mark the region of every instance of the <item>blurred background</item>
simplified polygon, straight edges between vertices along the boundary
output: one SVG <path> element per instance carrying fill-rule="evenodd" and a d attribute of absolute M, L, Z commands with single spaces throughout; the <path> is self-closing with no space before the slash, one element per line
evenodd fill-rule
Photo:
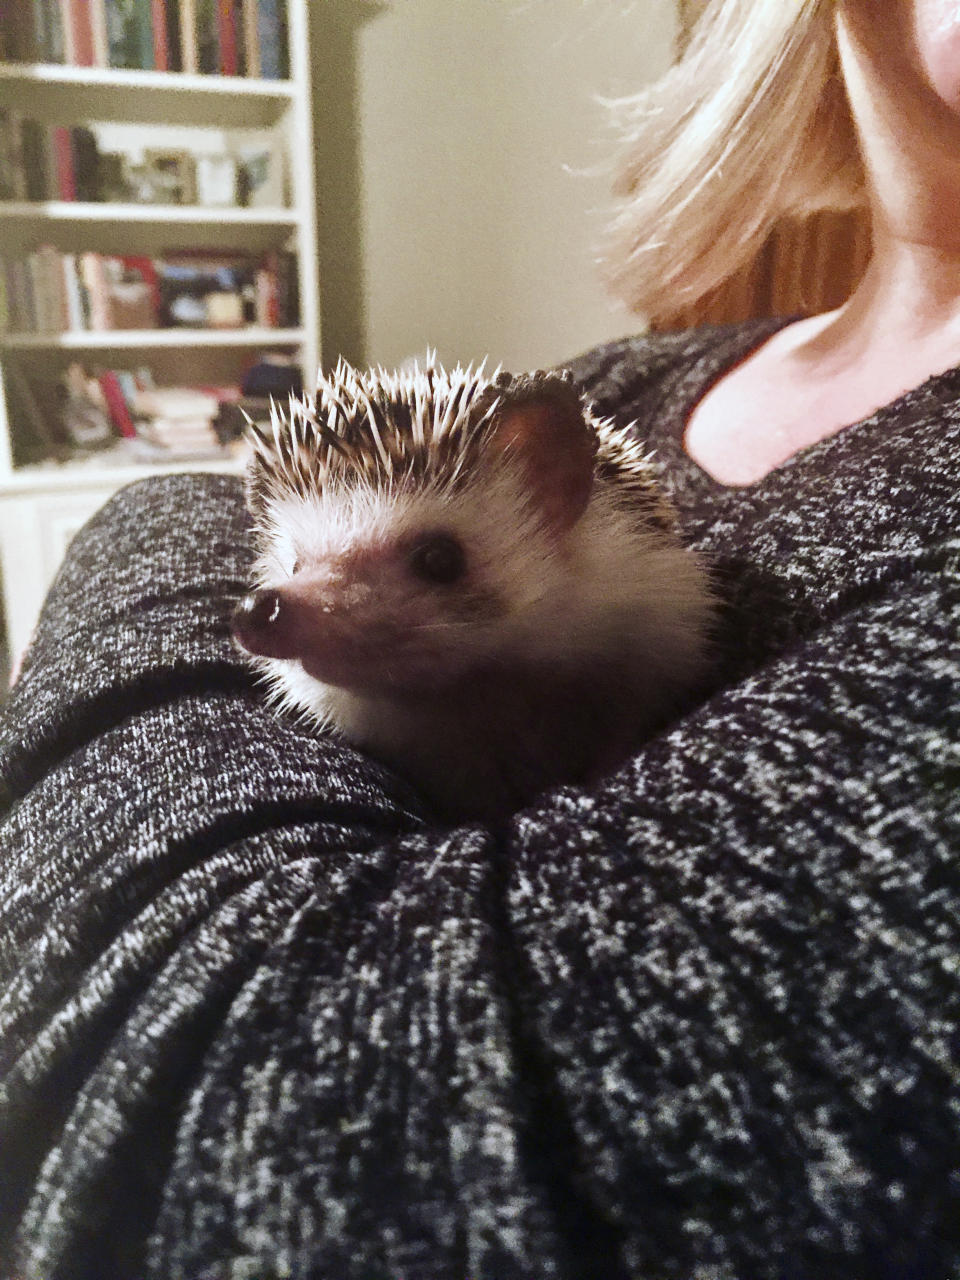
<path fill-rule="evenodd" d="M 603 99 L 632 93 L 668 68 L 692 0 L 369 0 L 5 0 L 0 10 L 0 562 L 8 666 L 19 663 L 49 584 L 74 533 L 119 486 L 161 470 L 202 468 L 240 472 L 245 415 L 267 417 L 271 400 L 310 385 L 319 363 L 398 364 L 434 348 L 445 362 L 490 360 L 515 369 L 552 365 L 641 324 L 606 296 L 596 263 L 610 202 L 613 135 Z"/>
<path fill-rule="evenodd" d="M 644 327 L 605 292 L 598 261 L 610 212 L 616 141 L 607 102 L 635 93 L 667 70 L 688 37 L 705 0 L 4 0 L 0 6 L 0 568 L 6 661 L 15 668 L 27 644 L 43 599 L 73 534 L 120 485 L 167 469 L 242 471 L 244 422 L 269 417 L 271 399 L 308 389 L 320 364 L 396 365 L 435 349 L 445 363 L 488 360 L 516 371 L 557 364 L 604 340 Z M 870 252 L 867 230 L 846 215 L 825 214 L 802 226 L 778 226 L 756 258 L 696 307 L 665 313 L 667 327 L 818 310 L 843 301 Z"/>
<path fill-rule="evenodd" d="M 326 361 L 342 352 L 353 360 L 393 364 L 434 344 L 444 359 L 470 360 L 486 354 L 516 369 L 556 363 L 605 338 L 639 326 L 605 294 L 596 265 L 597 249 L 610 208 L 610 167 L 613 133 L 601 99 L 634 92 L 669 67 L 678 37 L 678 8 L 673 0 L 403 0 L 389 5 L 353 0 L 327 0 L 311 7 L 314 107 L 317 140 L 323 352 Z"/>

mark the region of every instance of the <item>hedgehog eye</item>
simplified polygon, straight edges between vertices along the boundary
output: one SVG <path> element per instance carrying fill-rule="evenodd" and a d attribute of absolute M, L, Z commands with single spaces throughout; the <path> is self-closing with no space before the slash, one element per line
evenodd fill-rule
<path fill-rule="evenodd" d="M 301 557 L 297 556 L 294 561 L 291 571 L 291 576 L 297 574 L 303 566 L 303 563 Z"/>
<path fill-rule="evenodd" d="M 425 536 L 411 550 L 408 563 L 413 573 L 424 581 L 440 585 L 449 585 L 462 577 L 466 567 L 465 553 L 459 541 L 450 535 L 442 533 Z"/>

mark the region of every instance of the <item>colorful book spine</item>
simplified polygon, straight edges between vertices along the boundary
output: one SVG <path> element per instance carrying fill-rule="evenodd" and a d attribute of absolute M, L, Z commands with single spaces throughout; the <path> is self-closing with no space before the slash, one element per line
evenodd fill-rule
<path fill-rule="evenodd" d="M 137 433 L 121 383 L 115 371 L 106 369 L 99 376 L 98 380 L 105 399 L 112 422 L 119 435 L 125 438 L 136 439 Z"/>
<path fill-rule="evenodd" d="M 268 254 L 261 260 L 247 254 L 214 254 L 185 251 L 158 259 L 143 255 L 108 256 L 91 251 L 79 254 L 64 253 L 54 245 L 44 245 L 20 257 L 0 256 L 5 324 L 13 332 L 54 334 L 69 331 L 109 332 L 167 327 L 202 328 L 237 328 L 251 324 L 271 328 L 296 326 L 296 255 L 286 252 Z"/>
<path fill-rule="evenodd" d="M 34 38 L 35 55 L 42 61 L 60 63 L 64 62 L 66 55 L 65 23 L 60 0 L 33 0 Z"/>
<path fill-rule="evenodd" d="M 86 126 L 76 126 L 70 130 L 70 140 L 75 188 L 75 198 L 81 201 L 94 202 L 101 200 L 100 155 L 94 133 Z"/>
<path fill-rule="evenodd" d="M 285 79 L 289 73 L 289 62 L 287 44 L 287 33 L 283 0 L 258 0 L 258 40 L 262 77 L 268 79 Z"/>
<path fill-rule="evenodd" d="M 169 69 L 173 71 L 184 71 L 182 40 L 181 14 L 179 0 L 165 0 L 166 39 L 168 54 Z"/>
<path fill-rule="evenodd" d="M 262 74 L 259 39 L 258 16 L 258 5 L 257 0 L 241 0 L 242 6 L 241 15 L 242 19 L 243 43 L 245 54 L 245 75 L 254 78 L 260 78 Z"/>
<path fill-rule="evenodd" d="M 149 287 L 152 307 L 155 315 L 159 315 L 162 303 L 159 275 L 155 261 L 151 257 L 143 255 L 124 255 L 121 259 L 124 268 L 138 274 Z"/>
<path fill-rule="evenodd" d="M 13 108 L 0 107 L 0 200 L 22 200 L 26 198 L 26 179 L 22 155 L 22 115 Z"/>
<path fill-rule="evenodd" d="M 151 0 L 151 17 L 153 65 L 156 70 L 163 71 L 171 71 L 170 54 L 166 6 L 165 0 Z"/>
<path fill-rule="evenodd" d="M 71 130 L 65 126 L 54 126 L 52 130 L 52 147 L 55 165 L 57 199 L 64 201 L 75 201 L 77 197 L 77 190 Z"/>
<path fill-rule="evenodd" d="M 235 76 L 239 73 L 239 50 L 235 8 L 233 0 L 217 0 L 217 22 L 219 53 L 219 69 L 222 75 Z"/>
<path fill-rule="evenodd" d="M 109 67 L 109 40 L 107 31 L 106 0 L 88 0 L 87 4 L 89 15 L 93 53 L 93 65 L 104 68 Z"/>
<path fill-rule="evenodd" d="M 198 20 L 196 0 L 180 0 L 179 9 L 180 15 L 181 62 L 182 70 L 187 73 L 196 74 L 199 70 Z"/>
<path fill-rule="evenodd" d="M 107 33 L 109 49 L 109 65 L 116 68 L 152 69 L 154 64 L 154 41 L 152 11 L 152 0 L 105 0 Z"/>
<path fill-rule="evenodd" d="M 198 69 L 202 74 L 219 74 L 221 69 L 220 32 L 218 11 L 220 0 L 196 0 L 197 45 L 198 53 Z"/>
<path fill-rule="evenodd" d="M 42 201 L 48 198 L 48 181 L 51 170 L 49 140 L 47 128 L 35 120 L 24 120 L 22 124 L 22 161 L 25 175 L 26 195 L 27 200 Z"/>
<path fill-rule="evenodd" d="M 88 300 L 89 324 L 91 331 L 102 332 L 110 329 L 109 303 L 105 268 L 101 255 L 91 252 L 86 252 L 80 255 L 80 279 Z"/>
<path fill-rule="evenodd" d="M 95 66 L 95 51 L 90 0 L 61 0 L 61 9 L 68 63 L 79 66 Z"/>
<path fill-rule="evenodd" d="M 66 315 L 64 328 L 71 332 L 79 332 L 85 329 L 83 300 L 79 280 L 77 259 L 75 255 L 65 254 L 62 261 L 63 284 Z"/>

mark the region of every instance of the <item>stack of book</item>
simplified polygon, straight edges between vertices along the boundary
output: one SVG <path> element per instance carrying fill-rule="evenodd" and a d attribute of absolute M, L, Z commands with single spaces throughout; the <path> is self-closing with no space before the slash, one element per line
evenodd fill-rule
<path fill-rule="evenodd" d="M 157 386 L 149 369 L 91 368 L 75 360 L 57 377 L 30 376 L 14 361 L 6 367 L 15 464 L 19 466 L 48 462 L 70 462 L 82 456 L 111 450 L 118 460 L 150 463 L 221 456 L 238 448 L 250 422 L 263 426 L 270 421 L 272 397 L 261 389 L 253 391 L 236 386 Z M 283 356 L 264 352 L 252 367 L 264 371 L 286 368 Z"/>
<path fill-rule="evenodd" d="M 174 456 L 193 457 L 219 452 L 221 446 L 214 427 L 223 394 L 194 388 L 172 387 L 156 388 L 135 389 L 129 403 L 129 413 L 135 437 L 148 447 L 147 452 L 154 457 Z"/>
<path fill-rule="evenodd" d="M 284 79 L 289 74 L 285 0 L 5 0 L 0 10 L 0 60 L 60 62 L 75 65 L 248 76 L 269 79 Z"/>
<path fill-rule="evenodd" d="M 130 456 L 141 462 L 217 456 L 230 441 L 220 436 L 217 426 L 222 403 L 236 404 L 241 399 L 238 387 L 156 387 L 149 370 L 100 369 L 91 373 L 80 364 L 72 364 L 61 380 L 56 422 L 45 422 L 46 435 L 58 437 L 72 449 L 82 451 L 122 443 Z M 99 412 L 104 428 L 91 447 L 89 426 Z"/>
<path fill-rule="evenodd" d="M 300 321 L 296 255 L 286 252 L 271 252 L 261 257 L 242 254 L 218 254 L 201 251 L 170 254 L 161 259 L 137 255 L 69 254 L 47 245 L 22 258 L 0 258 L 0 333 L 51 334 L 184 327 L 207 329 L 270 328 L 295 328 Z"/>

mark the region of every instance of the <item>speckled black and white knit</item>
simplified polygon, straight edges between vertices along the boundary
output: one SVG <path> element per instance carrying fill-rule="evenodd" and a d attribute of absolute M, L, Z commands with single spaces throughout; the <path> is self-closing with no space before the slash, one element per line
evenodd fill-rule
<path fill-rule="evenodd" d="M 713 563 L 727 599 L 716 688 L 600 787 L 555 793 L 501 831 L 437 828 L 406 785 L 352 751 L 268 715 L 227 637 L 228 598 L 243 588 L 249 564 L 238 483 L 219 477 L 166 477 L 124 490 L 79 537 L 51 595 L 32 654 L 3 720 L 0 849 L 0 1240 L 8 1274 L 39 1280 L 275 1280 L 909 1280 L 957 1280 L 960 1264 L 960 370 L 944 374 L 745 490 L 721 489 L 680 448 L 683 419 L 707 386 L 771 331 L 755 326 L 612 344 L 573 366 L 603 412 L 638 421 L 658 453 L 689 536 Z"/>

